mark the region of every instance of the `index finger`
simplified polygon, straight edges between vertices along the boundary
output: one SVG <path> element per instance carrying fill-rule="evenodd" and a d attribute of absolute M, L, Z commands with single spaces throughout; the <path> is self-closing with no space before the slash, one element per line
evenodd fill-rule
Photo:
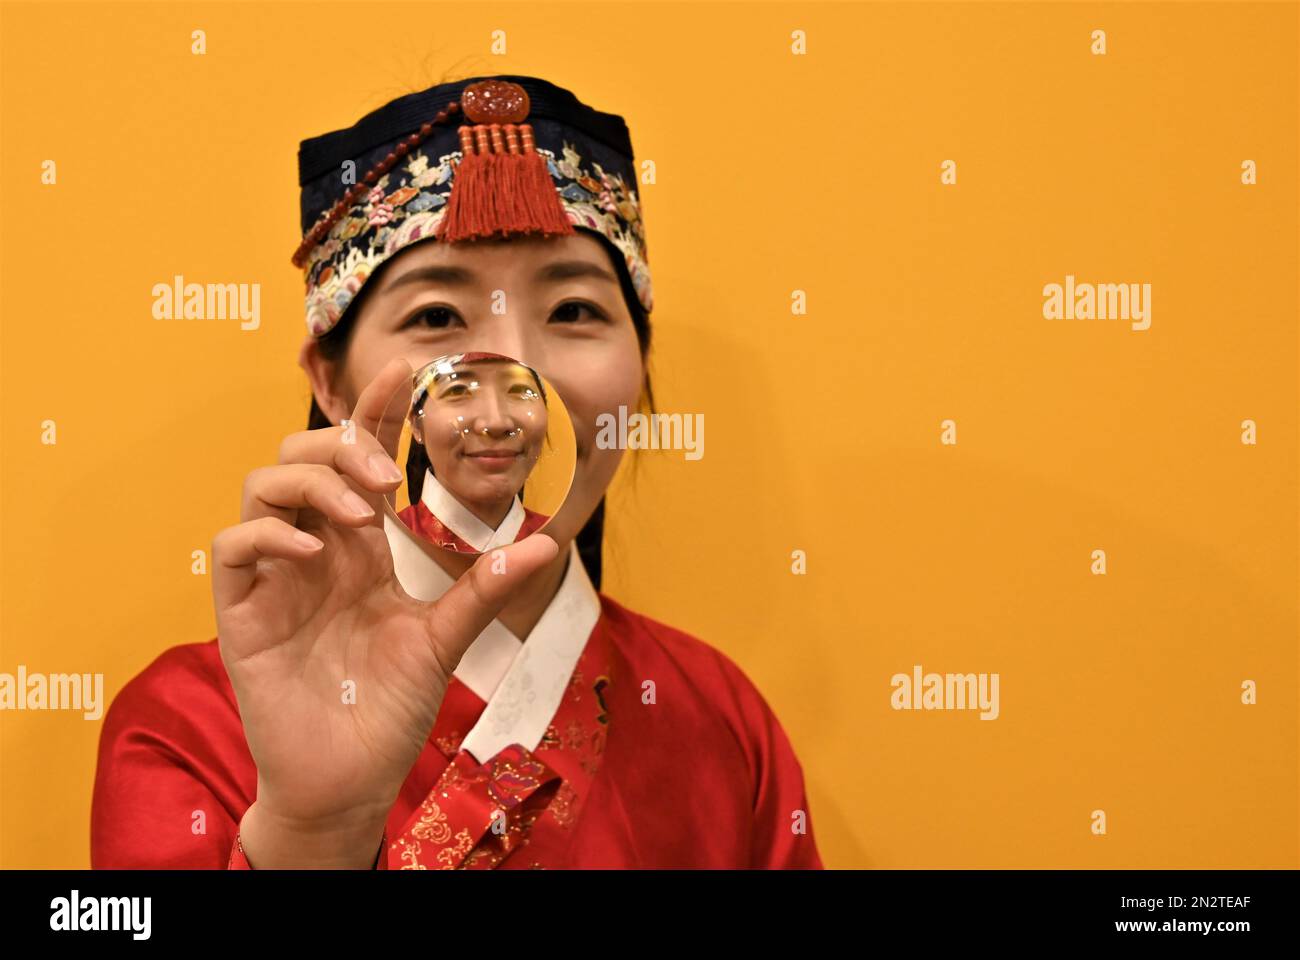
<path fill-rule="evenodd" d="M 410 397 L 409 392 L 405 404 L 393 404 L 394 395 L 401 389 L 404 382 L 410 389 L 414 371 L 406 357 L 398 357 L 391 360 L 361 392 L 352 415 L 353 422 L 376 437 L 387 451 L 394 452 Z"/>

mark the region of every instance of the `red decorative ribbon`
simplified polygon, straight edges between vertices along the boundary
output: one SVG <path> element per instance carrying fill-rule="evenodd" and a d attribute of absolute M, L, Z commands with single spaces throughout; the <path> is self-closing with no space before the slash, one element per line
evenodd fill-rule
<path fill-rule="evenodd" d="M 459 751 L 389 850 L 390 869 L 492 869 L 525 843 L 533 823 L 545 811 L 559 788 L 562 778 L 520 744 L 513 744 L 503 749 L 489 761 L 480 765 L 466 750 Z"/>

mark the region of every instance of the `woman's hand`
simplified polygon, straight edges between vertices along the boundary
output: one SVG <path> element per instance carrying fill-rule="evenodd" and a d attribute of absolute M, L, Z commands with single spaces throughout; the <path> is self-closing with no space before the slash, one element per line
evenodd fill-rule
<path fill-rule="evenodd" d="M 397 583 L 384 528 L 382 496 L 398 487 L 402 475 L 376 435 L 386 438 L 393 425 L 382 423 L 389 400 L 413 375 L 409 363 L 399 358 L 384 369 L 360 396 L 353 417 L 355 443 L 338 427 L 295 433 L 283 441 L 279 465 L 255 469 L 245 481 L 240 523 L 219 533 L 213 542 L 213 585 L 220 651 L 236 695 L 246 738 L 258 771 L 257 799 L 241 823 L 241 841 L 254 867 L 371 866 L 393 801 L 428 739 L 454 668 L 473 641 L 501 610 L 513 588 L 556 556 L 556 543 L 539 534 L 505 548 L 504 571 L 485 555 L 436 603 L 416 602 Z"/>

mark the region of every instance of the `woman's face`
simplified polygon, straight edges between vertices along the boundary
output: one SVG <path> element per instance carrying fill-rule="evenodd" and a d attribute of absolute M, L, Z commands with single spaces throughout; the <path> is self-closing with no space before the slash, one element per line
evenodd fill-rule
<path fill-rule="evenodd" d="M 440 377 L 432 383 L 418 413 L 418 434 L 435 477 L 455 498 L 490 525 L 495 525 L 506 513 L 541 454 L 548 426 L 547 406 L 531 373 L 520 364 L 496 361 L 477 361 L 457 366 L 452 374 Z"/>
<path fill-rule="evenodd" d="M 596 448 L 597 417 L 604 412 L 616 415 L 620 405 L 635 410 L 645 375 L 638 339 L 613 266 L 601 241 L 579 230 L 565 237 L 531 237 L 449 244 L 433 241 L 417 243 L 395 255 L 371 284 L 339 369 L 324 361 L 310 340 L 301 355 L 321 408 L 335 423 L 349 416 L 359 392 L 395 356 L 405 356 L 415 370 L 438 356 L 473 351 L 492 352 L 515 358 L 538 371 L 558 391 L 573 418 L 577 449 L 574 481 L 564 505 L 545 530 L 563 547 L 576 535 L 593 512 L 617 468 L 622 450 Z"/>

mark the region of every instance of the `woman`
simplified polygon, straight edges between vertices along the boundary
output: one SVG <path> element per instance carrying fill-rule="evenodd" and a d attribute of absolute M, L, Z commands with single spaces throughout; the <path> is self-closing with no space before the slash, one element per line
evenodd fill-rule
<path fill-rule="evenodd" d="M 303 240 L 294 261 L 307 269 L 309 332 L 300 357 L 314 392 L 310 429 L 284 439 L 278 464 L 252 471 L 245 485 L 240 521 L 213 542 L 213 585 L 219 639 L 170 649 L 121 691 L 104 724 L 92 819 L 92 860 L 96 867 L 548 868 L 553 867 L 820 867 L 799 763 L 775 716 L 739 667 L 708 645 L 597 593 L 603 496 L 622 454 L 595 444 L 597 417 L 650 394 L 646 371 L 652 302 L 630 141 L 621 117 L 594 111 L 566 91 L 536 78 L 508 76 L 451 82 L 394 101 L 347 129 L 302 143 Z M 578 450 L 573 487 L 545 531 L 477 558 L 421 551 L 382 511 L 381 498 L 402 481 L 378 437 L 387 399 L 431 358 L 469 351 L 496 352 L 526 362 L 557 388 L 574 419 Z"/>
<path fill-rule="evenodd" d="M 525 508 L 519 498 L 526 481 L 540 457 L 550 423 L 545 390 L 535 370 L 496 354 L 478 352 L 439 359 L 416 373 L 417 388 L 411 402 L 412 445 L 405 471 L 409 479 L 414 471 L 420 486 L 412 486 L 412 503 L 398 514 L 403 523 L 426 541 L 455 552 L 482 553 L 519 540 L 542 528 L 550 516 Z"/>

